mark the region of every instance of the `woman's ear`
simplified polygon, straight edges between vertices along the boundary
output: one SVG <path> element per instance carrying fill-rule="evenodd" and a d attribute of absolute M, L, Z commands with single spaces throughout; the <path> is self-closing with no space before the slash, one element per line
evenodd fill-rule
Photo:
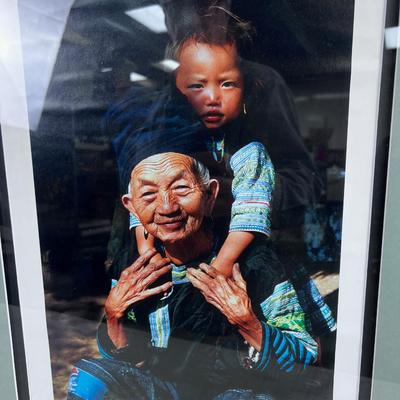
<path fill-rule="evenodd" d="M 133 203 L 132 195 L 129 193 L 124 195 L 123 195 L 121 199 L 122 203 L 127 210 L 131 213 L 135 215 L 136 215 L 136 212 L 134 208 Z"/>
<path fill-rule="evenodd" d="M 207 203 L 206 216 L 211 216 L 214 206 L 217 197 L 219 192 L 219 184 L 218 180 L 214 179 L 210 179 L 209 184 L 209 186 L 207 192 Z"/>

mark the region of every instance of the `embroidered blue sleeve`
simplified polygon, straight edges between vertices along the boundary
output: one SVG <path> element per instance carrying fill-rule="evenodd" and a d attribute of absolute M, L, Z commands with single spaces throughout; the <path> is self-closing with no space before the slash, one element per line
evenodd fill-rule
<path fill-rule="evenodd" d="M 270 216 L 271 212 L 272 196 L 275 184 L 275 173 L 273 165 L 264 145 L 258 142 L 251 142 L 236 152 L 231 158 L 230 163 L 234 176 L 232 184 L 232 192 L 234 200 L 232 207 L 230 228 L 230 232 L 239 231 L 244 231 L 259 232 L 269 236 L 271 232 L 271 225 Z"/>
<path fill-rule="evenodd" d="M 129 215 L 129 228 L 130 230 L 137 227 L 142 225 L 138 218 L 133 214 L 131 212 Z"/>
<path fill-rule="evenodd" d="M 305 314 L 303 309 L 300 304 L 296 291 L 291 282 L 287 280 L 276 285 L 272 294 L 260 304 L 261 309 L 264 315 L 265 319 L 262 323 L 263 333 L 263 340 L 259 358 L 255 368 L 262 370 L 270 367 L 274 367 L 288 373 L 295 372 L 299 372 L 309 365 L 315 362 L 318 356 L 318 345 L 314 338 L 309 334 Z"/>
<path fill-rule="evenodd" d="M 263 336 L 263 341 L 258 362 L 254 368 L 264 371 L 268 368 L 274 367 L 288 373 L 299 372 L 316 361 L 318 353 L 318 343 L 305 331 L 301 332 L 287 331 L 271 326 L 262 320 Z"/>
<path fill-rule="evenodd" d="M 133 230 L 132 229 L 142 225 L 138 218 L 132 213 L 129 213 L 129 230 Z M 129 182 L 127 193 L 131 193 L 131 186 Z"/>

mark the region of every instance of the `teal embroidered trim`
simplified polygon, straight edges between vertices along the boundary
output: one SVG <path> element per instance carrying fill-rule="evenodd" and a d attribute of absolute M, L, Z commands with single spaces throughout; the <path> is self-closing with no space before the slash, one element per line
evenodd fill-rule
<path fill-rule="evenodd" d="M 168 348 L 168 342 L 170 335 L 170 323 L 169 316 L 168 305 L 158 308 L 153 312 L 149 314 L 149 319 L 151 334 L 151 342 L 153 347 L 164 348 Z"/>
<path fill-rule="evenodd" d="M 186 272 L 187 266 L 185 265 L 177 266 L 173 264 L 172 265 L 172 281 L 174 285 L 179 284 L 188 283 L 189 281 L 187 277 L 186 276 Z"/>

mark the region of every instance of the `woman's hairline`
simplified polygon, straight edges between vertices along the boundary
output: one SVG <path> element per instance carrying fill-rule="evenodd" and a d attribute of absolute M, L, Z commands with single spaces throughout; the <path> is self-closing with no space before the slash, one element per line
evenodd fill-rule
<path fill-rule="evenodd" d="M 210 174 L 209 170 L 204 164 L 193 157 L 192 157 L 188 155 L 184 155 L 186 156 L 190 159 L 191 163 L 191 171 L 197 179 L 204 189 L 209 189 L 210 183 Z M 131 194 L 133 193 L 133 189 L 131 183 L 132 177 L 128 184 L 128 193 L 126 194 Z M 133 168 L 132 173 L 134 170 Z"/>

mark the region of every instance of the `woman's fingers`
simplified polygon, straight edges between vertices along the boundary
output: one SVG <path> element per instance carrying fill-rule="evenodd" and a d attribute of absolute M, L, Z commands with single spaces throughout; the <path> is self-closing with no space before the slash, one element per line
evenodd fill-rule
<path fill-rule="evenodd" d="M 211 298 L 216 298 L 213 294 L 214 290 L 214 286 L 213 279 L 207 276 L 204 272 L 191 268 L 189 268 L 186 275 L 194 287 L 200 290 L 205 297 L 208 303 Z"/>
<path fill-rule="evenodd" d="M 138 272 L 136 276 L 136 281 L 138 282 L 143 280 L 151 274 L 156 271 L 170 263 L 170 260 L 166 258 L 163 258 L 155 262 L 151 262 Z"/>
<path fill-rule="evenodd" d="M 188 268 L 187 273 L 195 277 L 201 282 L 207 285 L 208 284 L 209 284 L 214 280 L 209 275 L 202 270 L 193 268 Z"/>
<path fill-rule="evenodd" d="M 218 272 L 215 267 L 212 266 L 205 263 L 200 263 L 202 264 L 199 264 L 200 269 L 213 278 L 215 278 L 218 274 Z"/>
<path fill-rule="evenodd" d="M 144 290 L 141 294 L 141 298 L 144 299 L 152 296 L 158 294 L 163 293 L 170 289 L 173 285 L 172 282 L 167 282 L 162 285 L 158 286 L 157 287 Z"/>
<path fill-rule="evenodd" d="M 205 297 L 207 302 L 215 307 L 223 314 L 224 314 L 224 310 L 220 302 L 216 301 L 214 298 L 206 297 Z"/>
<path fill-rule="evenodd" d="M 227 282 L 233 292 L 235 293 L 239 290 L 243 291 L 244 289 L 238 286 L 238 285 L 235 281 L 231 279 L 227 279 Z"/>
<path fill-rule="evenodd" d="M 223 306 L 220 295 L 219 297 L 216 292 L 218 288 L 217 284 L 215 283 L 215 279 L 207 277 L 208 278 L 204 278 L 205 273 L 190 267 L 187 272 L 187 276 L 193 286 L 200 290 L 207 302 L 215 306 L 222 312 Z"/>
<path fill-rule="evenodd" d="M 234 295 L 234 294 L 231 287 L 228 283 L 226 278 L 220 275 L 216 279 L 221 290 L 220 292 L 228 299 L 230 299 L 228 298 Z"/>
<path fill-rule="evenodd" d="M 172 266 L 170 265 L 163 266 L 165 267 L 158 266 L 159 269 L 157 269 L 150 273 L 147 277 L 142 280 L 141 284 L 144 289 L 154 282 L 160 277 L 165 274 L 172 270 Z"/>
<path fill-rule="evenodd" d="M 126 302 L 137 301 L 141 293 L 146 287 L 160 276 L 170 270 L 172 267 L 165 265 L 169 263 L 169 259 L 164 258 L 152 263 L 148 261 L 156 254 L 156 250 L 150 250 L 140 257 L 129 267 L 123 271 L 117 285 L 112 289 L 110 293 L 113 292 L 113 297 L 117 299 L 122 303 Z M 147 279 L 153 272 L 158 272 L 149 279 Z"/>
<path fill-rule="evenodd" d="M 125 286 L 125 288 L 129 287 L 137 282 L 137 275 L 149 261 L 156 253 L 156 249 L 150 249 L 143 255 L 138 258 L 132 265 L 128 267 L 122 272 L 117 284 L 120 286 Z"/>
<path fill-rule="evenodd" d="M 149 250 L 144 253 L 144 254 L 137 258 L 133 264 L 127 268 L 121 273 L 121 277 L 124 276 L 128 276 L 132 273 L 139 270 L 148 263 L 151 258 L 157 253 L 157 249 L 149 249 Z"/>
<path fill-rule="evenodd" d="M 235 283 L 241 288 L 246 291 L 247 290 L 247 286 L 245 281 L 242 276 L 239 268 L 239 264 L 237 263 L 235 263 L 233 267 L 233 269 L 232 276 Z"/>
<path fill-rule="evenodd" d="M 208 287 L 206 283 L 203 282 L 203 280 L 199 279 L 199 275 L 196 270 L 192 268 L 188 268 L 187 271 L 186 275 L 194 287 L 198 288 L 202 292 L 207 290 Z"/>
<path fill-rule="evenodd" d="M 210 278 L 206 273 L 200 270 L 192 268 L 189 268 L 186 275 L 194 287 L 200 290 L 205 297 L 208 303 L 211 298 L 217 299 L 214 295 L 215 289 L 214 278 Z"/>

